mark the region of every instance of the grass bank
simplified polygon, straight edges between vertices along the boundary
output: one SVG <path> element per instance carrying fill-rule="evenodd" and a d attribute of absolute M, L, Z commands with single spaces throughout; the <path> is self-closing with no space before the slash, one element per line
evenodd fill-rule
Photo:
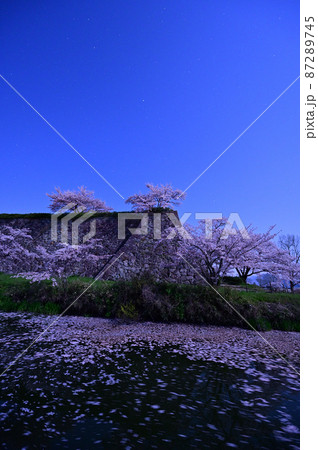
<path fill-rule="evenodd" d="M 236 312 L 212 289 L 207 286 L 181 285 L 137 279 L 132 281 L 96 281 L 75 303 L 66 314 L 112 318 L 122 318 L 132 320 L 146 320 L 166 322 L 178 322 L 215 325 L 248 328 L 247 324 L 238 316 L 237 311 L 258 330 L 265 330 L 274 329 L 286 331 L 299 331 L 299 294 L 277 293 L 271 293 L 263 291 L 240 291 L 225 287 L 218 288 L 218 292 L 235 308 Z M 59 314 L 75 300 L 94 280 L 86 278 L 71 277 L 62 285 L 54 287 L 48 282 L 32 283 L 22 278 L 12 278 L 6 274 L 0 274 L 0 311 L 24 311 L 36 313 Z"/>

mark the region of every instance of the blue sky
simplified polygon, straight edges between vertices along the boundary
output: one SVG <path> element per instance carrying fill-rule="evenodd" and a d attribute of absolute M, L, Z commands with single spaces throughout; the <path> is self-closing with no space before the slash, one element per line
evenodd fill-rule
<path fill-rule="evenodd" d="M 170 183 L 183 190 L 299 75 L 299 3 L 295 1 L 176 1 L 143 1 L 139 0 L 15 2 L 4 0 L 0 5 L 1 73 L 101 174 L 125 197 L 144 189 L 145 182 Z M 298 233 L 299 223 L 299 80 L 190 188 L 180 212 L 238 212 L 246 225 L 252 222 L 261 232 L 273 224 L 285 233 Z M 81 184 L 87 186 L 116 210 L 129 210 L 122 199 L 101 180 L 4 82 L 0 79 L 1 111 L 1 198 L 0 212 L 46 212 L 48 204 L 45 194 L 58 186 L 64 189 L 74 189 Z"/>

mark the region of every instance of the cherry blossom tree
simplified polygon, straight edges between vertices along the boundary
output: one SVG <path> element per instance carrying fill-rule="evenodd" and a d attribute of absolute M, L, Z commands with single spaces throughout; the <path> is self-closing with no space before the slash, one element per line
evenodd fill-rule
<path fill-rule="evenodd" d="M 300 264 L 292 260 L 290 264 L 286 267 L 285 275 L 288 282 L 287 286 L 288 286 L 291 292 L 294 292 L 295 287 L 300 284 Z"/>
<path fill-rule="evenodd" d="M 185 200 L 186 194 L 179 189 L 173 189 L 172 184 L 160 185 L 154 185 L 148 182 L 146 185 L 149 191 L 145 194 L 135 194 L 129 197 L 125 202 L 132 205 L 132 209 L 137 212 L 151 211 L 157 208 L 167 209 L 171 209 L 181 203 L 180 200 Z"/>
<path fill-rule="evenodd" d="M 250 239 L 246 247 L 247 252 L 243 251 L 239 258 L 237 266 L 235 268 L 237 273 L 245 284 L 247 282 L 248 277 L 256 274 L 260 274 L 264 272 L 268 272 L 274 274 L 280 273 L 286 262 L 286 253 L 278 248 L 274 241 L 276 234 L 272 234 L 273 226 L 265 233 L 255 233 L 254 230 L 250 230 L 249 233 Z M 243 248 L 245 244 L 242 242 Z"/>
<path fill-rule="evenodd" d="M 265 287 L 271 290 L 287 289 L 293 292 L 296 285 L 298 285 L 300 281 L 300 273 L 299 254 L 291 252 L 291 254 L 284 248 L 280 248 L 272 239 L 275 235 L 271 235 L 271 240 L 265 240 L 260 242 L 260 246 L 255 248 L 252 252 L 247 253 L 242 260 L 244 266 L 236 267 L 237 273 L 243 278 L 245 274 L 247 277 L 253 274 L 259 274 L 258 281 L 260 285 L 264 284 Z"/>
<path fill-rule="evenodd" d="M 275 236 L 272 232 L 273 226 L 265 233 L 259 234 L 250 226 L 245 229 L 244 233 L 227 228 L 228 219 L 224 218 L 212 221 L 209 237 L 207 236 L 206 222 L 200 221 L 197 227 L 188 227 L 193 239 L 183 241 L 181 245 L 185 257 L 196 267 L 203 277 L 213 285 L 220 284 L 224 276 L 230 273 L 235 269 L 245 283 L 248 277 L 255 274 L 267 271 L 276 272 L 281 271 L 284 263 L 284 253 L 275 246 L 272 241 Z"/>
<path fill-rule="evenodd" d="M 289 255 L 288 251 L 283 251 L 284 257 L 283 261 L 276 274 L 280 281 L 281 285 L 283 289 L 289 289 L 293 293 L 295 288 L 300 282 L 300 265 L 293 256 Z"/>
<path fill-rule="evenodd" d="M 94 197 L 94 192 L 87 190 L 87 188 L 83 186 L 78 188 L 78 191 L 62 191 L 59 187 L 54 189 L 57 191 L 46 195 L 51 199 L 51 203 L 49 207 L 52 212 L 55 212 L 68 205 L 71 205 L 69 209 L 64 212 L 81 212 L 88 211 L 92 210 L 100 212 L 108 212 L 113 209 L 105 204 L 105 202 L 101 200 Z"/>
<path fill-rule="evenodd" d="M 56 284 L 65 282 L 72 275 L 96 277 L 122 249 L 125 253 L 122 263 L 130 269 L 133 277 L 137 268 L 140 273 L 147 272 L 170 276 L 170 269 L 176 275 L 179 267 L 182 279 L 185 261 L 177 255 L 182 255 L 212 285 L 220 284 L 224 276 L 236 270 L 244 281 L 253 274 L 270 275 L 271 287 L 287 289 L 292 291 L 299 282 L 299 255 L 277 246 L 274 241 L 273 226 L 265 233 L 257 233 L 249 226 L 244 233 L 228 228 L 228 218 L 211 221 L 211 229 L 207 230 L 207 222 L 201 220 L 196 227 L 185 225 L 186 233 L 175 232 L 174 228 L 165 225 L 163 235 L 158 239 L 154 239 L 155 224 L 154 219 L 150 220 L 148 234 L 131 234 L 132 223 L 127 221 L 125 239 L 118 241 L 116 231 L 108 221 L 103 221 L 100 239 L 93 238 L 80 245 L 74 246 L 63 244 L 54 244 L 50 249 L 39 246 L 32 237 L 28 229 L 5 226 L 0 227 L 0 270 L 12 274 L 18 274 L 32 281 L 51 280 Z M 125 274 L 127 270 L 121 270 L 118 275 Z"/>
<path fill-rule="evenodd" d="M 91 239 L 84 244 L 76 246 L 66 244 L 59 244 L 57 249 L 51 252 L 41 246 L 36 247 L 36 251 L 42 262 L 42 270 L 24 272 L 20 272 L 17 276 L 22 277 L 34 282 L 45 280 L 51 280 L 53 285 L 64 284 L 68 277 L 75 275 L 85 277 L 94 277 L 100 270 L 104 261 L 110 255 L 106 255 L 102 246 L 98 239 Z"/>
<path fill-rule="evenodd" d="M 200 221 L 196 227 L 186 226 L 187 232 L 192 235 L 192 239 L 183 239 L 181 242 L 181 252 L 186 260 L 190 262 L 207 281 L 213 285 L 218 285 L 231 268 L 235 267 L 242 252 L 240 245 L 240 241 L 236 234 L 226 231 L 227 219 L 223 218 L 211 223 L 209 238 L 206 234 L 206 225 L 204 221 Z"/>
<path fill-rule="evenodd" d="M 13 228 L 15 227 L 5 225 L 0 228 L 0 271 L 8 273 L 17 273 L 18 270 L 37 270 L 42 263 L 41 259 L 37 252 L 33 250 L 34 246 L 33 240 L 28 229 L 26 228 Z"/>
<path fill-rule="evenodd" d="M 73 275 L 86 276 L 92 277 L 97 275 L 106 260 L 113 256 L 107 253 L 98 239 L 91 239 L 84 244 L 76 246 L 64 244 L 58 244 L 50 251 L 43 247 L 38 245 L 26 228 L 21 229 L 3 225 L 0 229 L 0 271 L 7 273 L 16 274 L 32 281 L 51 280 L 56 284 L 60 280 L 64 280 Z"/>

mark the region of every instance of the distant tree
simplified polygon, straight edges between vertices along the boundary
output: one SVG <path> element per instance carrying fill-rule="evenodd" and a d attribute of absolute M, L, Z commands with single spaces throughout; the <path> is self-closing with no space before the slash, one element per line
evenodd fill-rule
<path fill-rule="evenodd" d="M 179 200 L 184 200 L 187 195 L 179 189 L 173 189 L 171 185 L 169 184 L 158 186 L 160 185 L 154 185 L 150 183 L 147 183 L 146 186 L 149 190 L 149 192 L 145 194 L 135 194 L 129 197 L 125 202 L 132 205 L 132 209 L 137 212 L 151 211 L 156 208 L 171 209 L 181 203 Z"/>
<path fill-rule="evenodd" d="M 268 273 L 264 273 L 259 275 L 258 275 L 256 279 L 259 286 L 272 292 L 276 291 L 281 289 L 281 280 L 277 277 L 272 274 Z"/>
<path fill-rule="evenodd" d="M 279 237 L 279 244 L 280 248 L 281 248 L 289 253 L 289 254 L 293 259 L 295 263 L 299 263 L 300 261 L 300 240 L 299 236 L 295 235 L 291 235 L 290 234 L 286 235 L 283 235 Z"/>
<path fill-rule="evenodd" d="M 289 264 L 286 266 L 283 277 L 283 281 L 282 283 L 284 287 L 288 287 L 292 293 L 293 292 L 294 292 L 296 286 L 300 284 L 300 264 L 296 263 L 292 260 L 291 260 Z M 287 284 L 286 282 L 287 279 Z"/>
<path fill-rule="evenodd" d="M 285 252 L 289 257 L 285 258 L 287 259 L 282 275 L 283 279 L 283 285 L 286 286 L 286 279 L 289 286 L 290 291 L 294 292 L 295 287 L 300 283 L 300 241 L 299 236 L 295 235 L 283 235 L 279 237 L 279 245 Z"/>
<path fill-rule="evenodd" d="M 101 200 L 94 197 L 94 192 L 87 190 L 87 188 L 83 186 L 78 188 L 78 191 L 62 191 L 59 187 L 55 188 L 57 192 L 50 194 L 46 195 L 51 199 L 51 203 L 49 207 L 52 212 L 55 212 L 66 206 L 66 205 L 73 204 L 66 212 L 81 212 L 88 211 L 92 210 L 100 212 L 108 212 L 114 209 L 108 206 Z"/>

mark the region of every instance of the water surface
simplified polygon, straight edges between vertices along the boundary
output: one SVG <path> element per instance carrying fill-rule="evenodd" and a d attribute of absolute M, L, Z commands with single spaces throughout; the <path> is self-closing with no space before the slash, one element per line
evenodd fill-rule
<path fill-rule="evenodd" d="M 157 345 L 144 340 L 114 343 L 106 346 L 95 340 L 80 339 L 81 333 L 86 336 L 82 326 L 75 337 L 65 329 L 65 335 L 59 335 L 55 330 L 54 339 L 46 338 L 33 345 L 21 359 L 0 378 L 1 396 L 0 421 L 3 449 L 31 448 L 209 448 L 215 446 L 222 448 L 239 448 L 276 449 L 299 448 L 299 389 L 297 375 L 285 369 L 283 361 L 275 359 L 271 365 L 268 359 L 263 363 L 251 356 L 244 368 L 231 367 L 221 362 L 190 359 L 179 351 L 179 346 L 171 344 Z M 42 331 L 41 317 L 19 314 L 1 314 L 1 370 Z"/>

